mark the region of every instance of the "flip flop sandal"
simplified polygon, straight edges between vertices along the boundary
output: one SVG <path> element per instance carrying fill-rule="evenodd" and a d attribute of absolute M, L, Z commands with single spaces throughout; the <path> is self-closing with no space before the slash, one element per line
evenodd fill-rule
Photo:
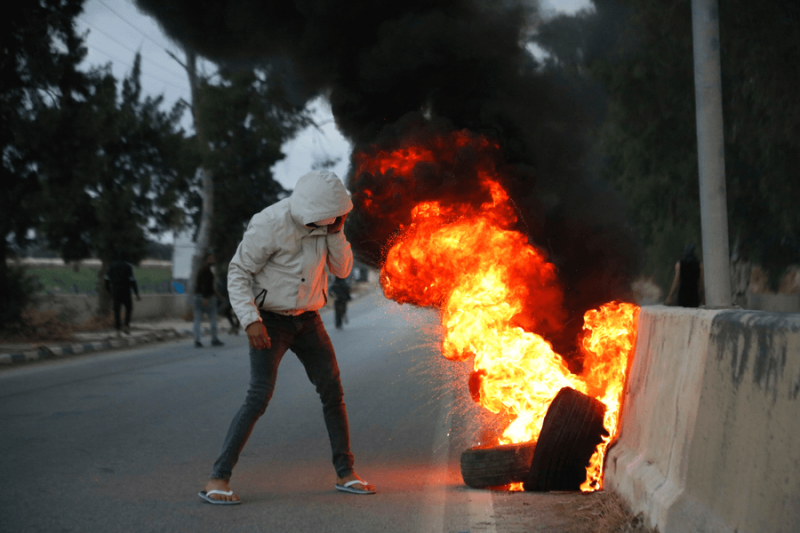
<path fill-rule="evenodd" d="M 198 492 L 198 496 L 205 501 L 211 504 L 218 505 L 234 505 L 242 503 L 240 500 L 225 500 L 215 499 L 210 497 L 211 495 L 216 494 L 226 496 L 232 496 L 234 493 L 231 491 L 212 490 L 207 492 L 203 491 Z"/>
<path fill-rule="evenodd" d="M 359 480 L 353 480 L 342 485 L 336 484 L 335 488 L 340 491 L 355 494 L 375 494 L 376 490 L 368 490 L 365 488 L 358 488 L 353 485 L 359 484 L 365 487 L 369 484 L 365 481 Z"/>

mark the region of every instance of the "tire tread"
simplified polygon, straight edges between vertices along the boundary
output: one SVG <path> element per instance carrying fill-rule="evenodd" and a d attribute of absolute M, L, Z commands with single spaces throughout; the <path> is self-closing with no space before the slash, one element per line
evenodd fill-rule
<path fill-rule="evenodd" d="M 545 417 L 539 439 L 534 452 L 529 472 L 524 483 L 524 490 L 531 491 L 578 490 L 585 479 L 585 469 L 597 445 L 607 433 L 603 427 L 603 419 L 605 412 L 605 405 L 598 400 L 570 388 L 565 388 L 560 391 L 551 404 Z"/>

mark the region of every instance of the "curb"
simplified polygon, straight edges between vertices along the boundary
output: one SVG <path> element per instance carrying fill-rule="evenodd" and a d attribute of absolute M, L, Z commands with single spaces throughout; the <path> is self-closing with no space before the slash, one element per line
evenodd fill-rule
<path fill-rule="evenodd" d="M 180 330 L 170 329 L 157 331 L 137 337 L 125 337 L 108 340 L 85 343 L 76 343 L 60 346 L 40 346 L 35 349 L 17 353 L 10 353 L 0 354 L 0 367 L 13 365 L 21 363 L 55 359 L 79 354 L 104 351 L 112 349 L 164 341 L 169 339 L 193 337 L 192 329 Z M 352 300 L 358 300 L 372 291 L 366 290 L 355 296 Z M 209 334 L 211 329 L 207 326 L 201 328 L 201 334 Z M 332 311 L 332 306 L 326 310 Z"/>
<path fill-rule="evenodd" d="M 136 337 L 126 337 L 87 343 L 76 343 L 60 346 L 40 346 L 36 349 L 26 351 L 19 353 L 0 354 L 0 365 L 11 365 L 20 363 L 47 360 L 85 353 L 97 352 L 112 349 L 159 342 L 166 340 L 193 336 L 192 332 L 188 330 L 178 331 L 172 329 L 159 331 Z"/>

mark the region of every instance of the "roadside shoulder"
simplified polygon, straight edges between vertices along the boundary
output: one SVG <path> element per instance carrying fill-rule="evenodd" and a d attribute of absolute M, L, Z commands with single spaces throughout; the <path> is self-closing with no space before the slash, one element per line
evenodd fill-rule
<path fill-rule="evenodd" d="M 152 327 L 145 330 L 132 332 L 132 334 L 124 337 L 113 338 L 109 335 L 105 335 L 106 338 L 77 340 L 69 342 L 41 343 L 37 344 L 16 344 L 0 346 L 0 366 L 4 366 L 52 359 L 93 352 L 100 352 L 114 349 L 158 342 L 191 336 L 191 330 L 180 330 L 173 327 Z"/>

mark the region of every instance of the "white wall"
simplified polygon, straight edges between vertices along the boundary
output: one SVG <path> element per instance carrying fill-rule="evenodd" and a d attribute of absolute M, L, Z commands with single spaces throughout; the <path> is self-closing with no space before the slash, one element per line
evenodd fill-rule
<path fill-rule="evenodd" d="M 80 324 L 95 315 L 98 307 L 98 297 L 78 294 L 53 294 L 39 297 L 39 301 L 35 308 L 39 310 L 54 310 L 62 321 L 75 324 Z M 148 320 L 160 318 L 181 318 L 186 310 L 186 296 L 174 294 L 143 294 L 139 302 L 132 296 L 133 301 L 132 324 L 139 320 Z"/>

